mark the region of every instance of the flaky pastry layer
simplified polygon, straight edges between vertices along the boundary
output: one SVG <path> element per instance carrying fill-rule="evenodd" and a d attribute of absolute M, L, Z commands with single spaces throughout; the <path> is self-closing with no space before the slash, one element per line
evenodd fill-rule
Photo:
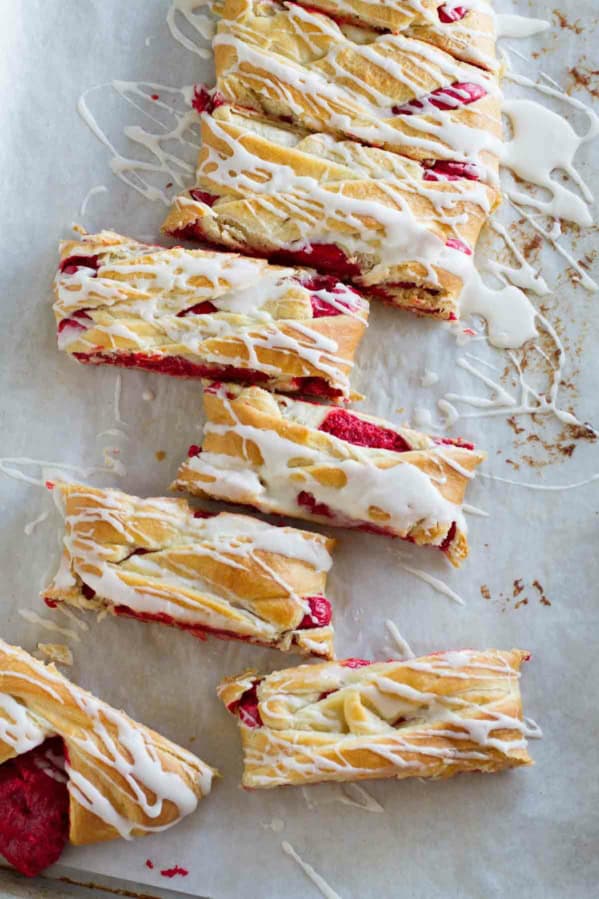
<path fill-rule="evenodd" d="M 198 187 L 177 198 L 163 226 L 168 235 L 205 241 L 283 261 L 309 265 L 352 281 L 365 294 L 421 314 L 452 320 L 459 317 L 459 294 L 473 266 L 473 251 L 486 218 L 498 203 L 498 193 L 483 183 L 465 178 L 428 180 L 425 170 L 412 160 L 349 140 L 340 142 L 327 133 L 311 134 L 294 126 L 271 122 L 263 114 L 223 104 L 202 115 L 202 144 L 197 175 Z"/>
<path fill-rule="evenodd" d="M 217 691 L 228 710 L 238 717 L 244 754 L 243 785 L 249 789 L 334 781 L 412 777 L 445 778 L 461 772 L 492 772 L 533 763 L 527 750 L 528 727 L 523 719 L 519 682 L 521 662 L 530 656 L 521 650 L 459 650 L 406 660 L 371 663 L 357 659 L 294 668 L 259 677 L 253 670 L 222 682 Z"/>
<path fill-rule="evenodd" d="M 461 442 L 431 437 L 370 416 L 321 405 L 300 402 L 253 387 L 244 389 L 231 385 L 211 385 L 204 391 L 206 422 L 202 447 L 192 447 L 188 458 L 181 466 L 172 488 L 194 494 L 246 504 L 268 513 L 277 513 L 344 527 L 355 527 L 441 548 L 457 566 L 468 554 L 467 530 L 462 509 L 467 484 L 486 455 Z"/>
<path fill-rule="evenodd" d="M 217 772 L 191 753 L 108 705 L 69 681 L 52 665 L 45 665 L 22 650 L 0 640 L 0 764 L 39 746 L 49 738 L 59 736 L 64 741 L 69 797 L 69 836 L 71 843 L 79 845 L 121 837 L 132 838 L 165 829 L 195 810 L 199 800 L 210 792 L 212 778 Z"/>
<path fill-rule="evenodd" d="M 152 246 L 106 231 L 62 243 L 60 265 L 54 284 L 59 347 L 81 362 L 132 366 L 188 377 L 224 377 L 283 391 L 347 398 L 350 394 L 349 377 L 356 350 L 367 324 L 368 302 L 333 277 L 323 277 L 310 270 L 270 266 L 267 262 L 234 254 Z"/>
<path fill-rule="evenodd" d="M 53 491 L 65 520 L 64 550 L 58 574 L 42 594 L 50 607 L 61 601 L 82 608 L 107 609 L 114 613 L 182 628 L 201 638 L 214 635 L 327 658 L 334 658 L 331 607 L 324 594 L 334 541 L 318 534 L 271 525 L 249 516 L 229 513 L 212 514 L 193 509 L 183 500 L 171 498 L 140 499 L 117 490 L 56 483 Z"/>

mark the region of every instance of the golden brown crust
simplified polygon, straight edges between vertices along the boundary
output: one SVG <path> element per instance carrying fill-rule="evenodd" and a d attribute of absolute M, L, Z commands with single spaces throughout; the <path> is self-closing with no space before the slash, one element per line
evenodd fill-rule
<path fill-rule="evenodd" d="M 209 792 L 212 778 L 217 773 L 189 752 L 109 706 L 69 681 L 51 665 L 44 665 L 19 648 L 0 641 L 0 718 L 9 725 L 0 741 L 0 763 L 24 751 L 19 745 L 28 726 L 39 730 L 36 746 L 49 736 L 61 736 L 64 742 L 70 798 L 69 841 L 78 845 L 112 839 L 121 835 L 139 836 L 171 825 L 194 808 L 198 800 Z"/>
<path fill-rule="evenodd" d="M 205 389 L 206 428 L 201 454 L 191 456 L 180 467 L 173 489 L 251 505 L 263 511 L 289 515 L 330 524 L 376 530 L 419 543 L 440 546 L 456 566 L 467 556 L 467 541 L 461 509 L 468 481 L 486 454 L 462 446 L 438 444 L 425 435 L 352 411 L 353 418 L 369 421 L 399 435 L 408 450 L 396 451 L 357 446 L 320 429 L 331 408 L 300 403 L 266 393 L 258 388 L 240 389 L 228 385 Z"/>
<path fill-rule="evenodd" d="M 239 721 L 245 760 L 243 785 L 249 788 L 271 788 L 280 785 L 385 778 L 425 777 L 440 778 L 467 771 L 492 772 L 532 763 L 526 748 L 526 733 L 518 681 L 520 665 L 529 655 L 523 651 L 463 650 L 403 661 L 368 664 L 356 659 L 280 671 L 260 678 L 252 670 L 222 683 L 217 693 L 232 713 L 238 714 L 248 690 L 254 690 L 254 708 Z"/>
<path fill-rule="evenodd" d="M 308 270 L 271 266 L 264 261 L 231 254 L 176 248 L 152 247 L 109 231 L 61 244 L 61 267 L 54 284 L 59 346 L 82 362 L 130 365 L 185 376 L 219 376 L 219 370 L 232 379 L 258 380 L 274 390 L 309 393 L 314 383 L 334 398 L 349 397 L 349 378 L 354 356 L 367 324 L 368 303 L 355 292 L 331 278 L 329 283 Z M 86 258 L 96 269 L 84 267 Z M 79 265 L 68 265 L 70 259 L 79 260 Z"/>
<path fill-rule="evenodd" d="M 42 592 L 49 603 L 65 602 L 80 608 L 106 608 L 115 613 L 170 624 L 202 637 L 214 632 L 223 637 L 240 639 L 289 651 L 309 653 L 334 659 L 333 628 L 330 622 L 310 625 L 304 620 L 310 611 L 310 597 L 324 597 L 334 541 L 323 536 L 287 527 L 283 529 L 248 516 L 225 513 L 195 517 L 195 510 L 183 500 L 167 498 L 142 499 L 120 492 L 69 483 L 54 486 L 65 520 L 64 552 L 60 568 L 52 584 Z"/>

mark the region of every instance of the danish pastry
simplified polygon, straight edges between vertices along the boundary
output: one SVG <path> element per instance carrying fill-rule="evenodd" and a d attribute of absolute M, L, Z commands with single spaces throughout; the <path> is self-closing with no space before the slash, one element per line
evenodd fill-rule
<path fill-rule="evenodd" d="M 45 665 L 22 650 L 0 640 L 0 853 L 21 872 L 31 877 L 58 860 L 67 841 L 79 845 L 123 837 L 128 839 L 166 829 L 195 810 L 199 800 L 210 792 L 212 778 L 218 773 L 192 754 L 68 681 L 53 665 Z"/>
<path fill-rule="evenodd" d="M 402 32 L 379 32 L 365 28 L 349 27 L 310 7 L 273 0 L 225 0 L 213 43 L 218 89 L 225 99 L 238 105 L 261 109 L 271 117 L 292 121 L 313 131 L 321 131 L 384 148 L 418 160 L 451 162 L 476 171 L 481 179 L 496 183 L 502 135 L 501 93 L 495 73 L 460 60 L 439 46 Z M 420 36 L 431 31 L 424 26 Z"/>
<path fill-rule="evenodd" d="M 59 347 L 82 363 L 130 366 L 180 376 L 222 378 L 260 384 L 279 391 L 324 395 L 333 399 L 349 398 L 349 375 L 356 350 L 367 324 L 368 304 L 358 293 L 335 279 L 310 270 L 272 266 L 263 261 L 233 254 L 150 246 L 111 232 L 105 232 L 62 243 L 60 267 L 54 285 Z"/>
<path fill-rule="evenodd" d="M 262 511 L 303 518 L 330 525 L 358 528 L 440 548 L 457 567 L 468 554 L 467 530 L 462 508 L 466 487 L 486 455 L 460 440 L 434 438 L 364 414 L 332 407 L 301 402 L 254 387 L 248 388 L 215 384 L 207 387 L 204 394 L 206 422 L 202 447 L 192 446 L 173 483 L 173 489 L 252 506 Z"/>
<path fill-rule="evenodd" d="M 195 188 L 177 198 L 163 226 L 169 235 L 184 239 L 201 240 L 291 264 L 304 264 L 352 282 L 367 295 L 419 313 L 446 319 L 459 317 L 459 294 L 473 267 L 473 253 L 481 228 L 498 201 L 497 191 L 478 181 L 425 169 L 418 162 L 350 140 L 339 141 L 327 133 L 311 134 L 292 125 L 272 122 L 262 114 L 221 103 L 215 107 L 213 97 L 202 116 L 202 145 Z"/>
<path fill-rule="evenodd" d="M 42 595 L 49 607 L 61 602 L 84 608 L 107 609 L 114 614 L 162 623 L 183 629 L 204 640 L 207 635 L 252 642 L 283 650 L 334 658 L 331 604 L 324 594 L 334 541 L 318 534 L 269 524 L 245 515 L 224 513 L 212 514 L 191 507 L 183 500 L 171 498 L 140 499 L 113 489 L 99 489 L 81 485 L 57 483 L 52 489 L 65 520 L 64 550 L 58 573 Z"/>
<path fill-rule="evenodd" d="M 244 756 L 243 787 L 270 788 L 283 785 L 382 778 L 445 778 L 461 772 L 492 772 L 533 763 L 526 748 L 528 728 L 523 718 L 519 685 L 520 665 L 530 654 L 519 650 L 465 650 L 439 653 L 406 661 L 369 662 L 359 659 L 299 666 L 260 677 L 254 670 L 224 681 L 217 690 L 228 711 L 238 717 Z"/>

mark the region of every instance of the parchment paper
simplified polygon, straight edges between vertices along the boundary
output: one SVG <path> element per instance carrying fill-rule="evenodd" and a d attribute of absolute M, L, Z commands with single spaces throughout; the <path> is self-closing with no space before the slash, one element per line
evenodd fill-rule
<path fill-rule="evenodd" d="M 388 657 L 392 652 L 383 622 L 392 618 L 418 654 L 449 647 L 527 647 L 534 653 L 522 680 L 526 712 L 543 727 L 544 739 L 531 745 L 536 767 L 494 777 L 470 776 L 439 783 L 386 781 L 365 786 L 385 810 L 374 814 L 338 802 L 329 786 L 310 789 L 311 809 L 299 788 L 249 794 L 240 791 L 241 755 L 237 727 L 217 701 L 213 688 L 222 677 L 251 665 L 266 671 L 296 663 L 294 657 L 214 640 L 205 644 L 168 628 L 121 620 L 96 623 L 72 645 L 76 662 L 69 675 L 110 702 L 197 752 L 224 774 L 196 814 L 166 833 L 130 843 L 121 841 L 65 852 L 63 866 L 88 881 L 95 872 L 208 897 L 311 897 L 318 891 L 279 846 L 284 838 L 346 899 L 525 897 L 595 897 L 599 880 L 597 754 L 597 526 L 599 482 L 564 492 L 543 492 L 478 478 L 467 500 L 491 513 L 489 518 L 471 517 L 471 559 L 456 573 L 437 555 L 375 537 L 340 532 L 331 583 L 339 655 Z M 116 370 L 78 367 L 57 351 L 50 292 L 58 241 L 76 220 L 92 230 L 110 226 L 137 237 L 156 236 L 166 207 L 146 201 L 110 174 L 108 152 L 77 116 L 77 101 L 83 89 L 115 79 L 152 81 L 177 86 L 210 78 L 210 64 L 176 44 L 164 23 L 169 2 L 138 0 L 1 0 L 0 52 L 2 131 L 0 144 L 4 223 L 0 236 L 2 379 L 0 455 L 100 467 L 105 447 L 117 447 L 127 476 L 90 475 L 88 480 L 145 495 L 164 494 L 188 445 L 200 438 L 201 404 L 198 384 L 127 371 L 122 373 L 121 424 L 115 421 Z M 369 396 L 361 408 L 403 421 L 450 390 L 481 392 L 455 361 L 462 352 L 448 330 L 377 306 L 359 360 L 354 385 Z M 22 607 L 50 617 L 36 596 L 56 564 L 60 527 L 47 491 L 0 475 L 2 602 L 2 636 L 33 651 L 38 641 L 61 640 L 18 616 Z M 597 299 L 571 284 L 559 259 L 546 253 L 542 267 L 556 294 L 545 298 L 549 317 L 560 325 L 572 364 L 563 377 L 574 385 L 566 397 L 581 419 L 597 419 Z M 460 421 L 459 432 L 489 449 L 485 472 L 529 484 L 566 484 L 583 480 L 598 470 L 594 444 L 579 441 L 571 456 L 552 453 L 553 465 L 530 469 L 504 416 Z M 561 2 L 561 8 L 575 26 L 516 44 L 523 55 L 548 47 L 539 60 L 514 62 L 529 76 L 541 66 L 563 83 L 586 49 L 593 58 L 593 2 Z M 400 567 L 401 559 L 442 579 L 467 602 L 461 607 Z M 131 109 L 106 100 L 102 126 L 115 136 L 131 121 Z M 508 359 L 480 342 L 465 347 L 503 369 Z M 550 4 L 532 3 L 515 11 L 551 18 Z M 177 864 L 189 870 L 189 876 L 166 881 L 158 872 Z M 427 367 L 440 374 L 440 383 L 424 389 L 419 382 Z M 26 536 L 24 526 L 46 511 L 50 516 Z M 84 216 L 79 207 L 91 187 L 109 188 L 90 197 Z M 593 147 L 588 145 L 581 170 L 588 179 Z M 539 426 L 546 440 L 558 426 L 547 422 Z M 579 256 L 595 237 L 591 232 L 576 248 Z M 43 475 L 39 466 L 19 467 L 34 477 Z M 576 96 L 592 101 L 581 85 Z M 525 587 L 515 598 L 517 579 Z"/>

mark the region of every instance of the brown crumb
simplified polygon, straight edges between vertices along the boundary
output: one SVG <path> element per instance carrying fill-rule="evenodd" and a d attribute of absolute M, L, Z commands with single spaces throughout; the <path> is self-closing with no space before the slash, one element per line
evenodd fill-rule
<path fill-rule="evenodd" d="M 521 607 L 523 605 L 527 605 L 528 603 L 528 598 L 524 597 L 515 604 L 514 608 L 517 609 Z"/>
<path fill-rule="evenodd" d="M 155 453 L 155 457 L 157 461 L 163 461 L 166 457 L 166 452 L 162 450 L 160 450 Z"/>
<path fill-rule="evenodd" d="M 523 580 L 520 578 L 513 581 L 513 598 L 517 597 L 524 589 L 524 585 Z"/>
<path fill-rule="evenodd" d="M 506 463 L 511 465 L 515 470 L 519 470 L 520 469 L 520 465 L 516 462 L 511 459 L 506 459 L 505 461 Z"/>
<path fill-rule="evenodd" d="M 491 593 L 488 586 L 486 584 L 482 584 L 480 588 L 480 592 L 483 598 L 487 599 L 488 601 L 491 597 Z"/>
<path fill-rule="evenodd" d="M 552 604 L 545 594 L 543 586 L 537 578 L 533 582 L 533 586 L 539 594 L 539 602 L 546 606 L 551 606 Z"/>
<path fill-rule="evenodd" d="M 554 9 L 553 13 L 557 20 L 560 28 L 572 31 L 577 34 L 581 34 L 583 30 L 583 26 L 579 24 L 579 19 L 574 23 L 569 22 L 565 15 L 560 10 Z"/>
<path fill-rule="evenodd" d="M 520 434 L 524 432 L 525 428 L 520 426 L 517 424 L 515 416 L 507 418 L 507 422 L 510 427 L 514 432 L 516 434 Z"/>
<path fill-rule="evenodd" d="M 567 69 L 573 82 L 572 87 L 580 87 L 586 89 L 592 96 L 599 97 L 599 70 L 594 70 L 586 69 L 581 65 Z"/>

